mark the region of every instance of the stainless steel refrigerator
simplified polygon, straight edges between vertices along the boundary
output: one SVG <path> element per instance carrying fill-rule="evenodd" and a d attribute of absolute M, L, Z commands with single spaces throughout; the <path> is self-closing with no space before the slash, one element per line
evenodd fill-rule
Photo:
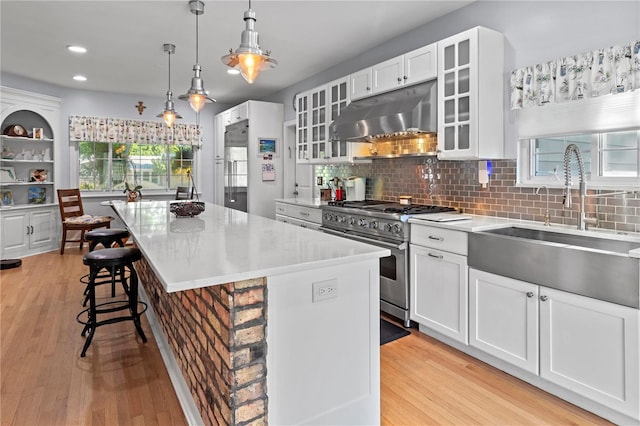
<path fill-rule="evenodd" d="M 248 170 L 248 143 L 249 141 L 248 120 L 244 120 L 227 126 L 226 125 L 224 139 L 224 206 L 230 208 L 247 212 Z"/>

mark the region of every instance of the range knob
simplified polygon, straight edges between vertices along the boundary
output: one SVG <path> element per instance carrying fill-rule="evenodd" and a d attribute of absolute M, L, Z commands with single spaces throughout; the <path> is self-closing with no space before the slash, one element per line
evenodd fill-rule
<path fill-rule="evenodd" d="M 401 226 L 399 224 L 395 224 L 394 226 L 393 224 L 393 232 L 396 234 L 400 234 L 401 230 Z"/>
<path fill-rule="evenodd" d="M 356 223 L 356 219 L 352 217 L 349 218 L 349 223 L 350 225 L 354 225 Z"/>
<path fill-rule="evenodd" d="M 339 223 L 342 223 L 346 221 L 346 217 L 344 216 L 338 216 L 337 219 Z"/>
<path fill-rule="evenodd" d="M 360 218 L 358 224 L 361 226 L 366 226 L 367 224 L 366 220 L 362 218 Z"/>
<path fill-rule="evenodd" d="M 393 225 L 389 223 L 385 224 L 385 230 L 389 232 L 391 232 L 393 228 Z"/>
<path fill-rule="evenodd" d="M 374 229 L 378 229 L 378 222 L 376 221 L 372 221 L 370 224 L 370 228 Z"/>

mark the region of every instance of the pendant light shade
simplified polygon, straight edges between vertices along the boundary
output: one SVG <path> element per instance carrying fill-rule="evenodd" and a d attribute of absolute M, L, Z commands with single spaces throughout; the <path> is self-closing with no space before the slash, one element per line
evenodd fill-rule
<path fill-rule="evenodd" d="M 259 36 L 255 28 L 255 13 L 251 8 L 251 1 L 249 1 L 249 9 L 244 12 L 244 19 L 246 26 L 245 30 L 241 33 L 241 44 L 235 52 L 231 49 L 229 54 L 222 57 L 221 59 L 224 64 L 230 67 L 239 69 L 241 74 L 246 81 L 251 84 L 258 76 L 261 71 L 267 70 L 273 68 L 277 65 L 277 61 L 270 57 L 270 52 L 263 53 L 259 46 Z"/>
<path fill-rule="evenodd" d="M 191 107 L 195 112 L 200 112 L 205 103 L 209 103 L 216 102 L 215 99 L 209 97 L 204 88 L 204 84 L 200 74 L 202 70 L 198 62 L 198 44 L 199 40 L 198 27 L 198 16 L 204 14 L 204 3 L 199 0 L 189 0 L 190 11 L 196 16 L 196 62 L 193 67 L 194 75 L 191 81 L 191 87 L 186 93 L 178 97 L 180 100 L 189 101 Z"/>
<path fill-rule="evenodd" d="M 174 104 L 172 99 L 171 82 L 171 61 L 170 56 L 175 53 L 175 45 L 171 44 L 163 44 L 163 50 L 168 53 L 168 85 L 167 98 L 165 102 L 165 107 L 162 113 L 158 114 L 157 117 L 162 117 L 167 127 L 171 128 L 173 125 L 176 119 L 180 119 L 183 117 L 177 113 L 174 108 Z"/>

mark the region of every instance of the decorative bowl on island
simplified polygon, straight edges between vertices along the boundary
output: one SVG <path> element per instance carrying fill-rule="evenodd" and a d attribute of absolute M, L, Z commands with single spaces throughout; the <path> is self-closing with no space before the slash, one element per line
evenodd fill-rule
<path fill-rule="evenodd" d="M 170 212 L 175 214 L 177 218 L 178 217 L 193 217 L 198 215 L 205 210 L 205 203 L 201 201 L 184 200 L 186 201 L 174 201 L 170 202 Z"/>

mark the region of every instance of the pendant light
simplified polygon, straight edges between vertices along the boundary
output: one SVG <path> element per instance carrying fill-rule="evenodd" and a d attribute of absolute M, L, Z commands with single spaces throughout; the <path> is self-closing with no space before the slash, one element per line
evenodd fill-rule
<path fill-rule="evenodd" d="M 179 100 L 189 101 L 191 108 L 198 113 L 203 108 L 205 103 L 217 102 L 214 99 L 210 98 L 204 88 L 203 81 L 200 75 L 201 73 L 201 68 L 198 62 L 198 16 L 204 14 L 204 3 L 199 0 L 189 0 L 190 11 L 196 16 L 196 64 L 193 66 L 194 76 L 191 81 L 191 88 L 186 92 L 188 93 L 179 96 Z"/>
<path fill-rule="evenodd" d="M 270 52 L 263 53 L 259 46 L 259 36 L 257 32 L 254 28 L 256 20 L 255 13 L 251 8 L 251 0 L 249 0 L 249 9 L 244 12 L 244 19 L 246 26 L 245 30 L 241 34 L 241 42 L 239 47 L 234 53 L 231 48 L 229 54 L 222 57 L 222 62 L 229 67 L 239 69 L 244 79 L 250 84 L 254 82 L 260 72 L 266 70 L 273 68 L 277 65 L 277 61 L 270 57 Z"/>
<path fill-rule="evenodd" d="M 171 82 L 171 63 L 170 56 L 175 53 L 175 45 L 171 44 L 163 44 L 163 50 L 168 53 L 168 85 L 167 98 L 165 102 L 165 107 L 162 113 L 158 114 L 157 117 L 162 117 L 167 127 L 171 128 L 173 125 L 176 119 L 180 119 L 183 117 L 177 113 L 174 108 L 174 104 L 172 99 Z"/>

